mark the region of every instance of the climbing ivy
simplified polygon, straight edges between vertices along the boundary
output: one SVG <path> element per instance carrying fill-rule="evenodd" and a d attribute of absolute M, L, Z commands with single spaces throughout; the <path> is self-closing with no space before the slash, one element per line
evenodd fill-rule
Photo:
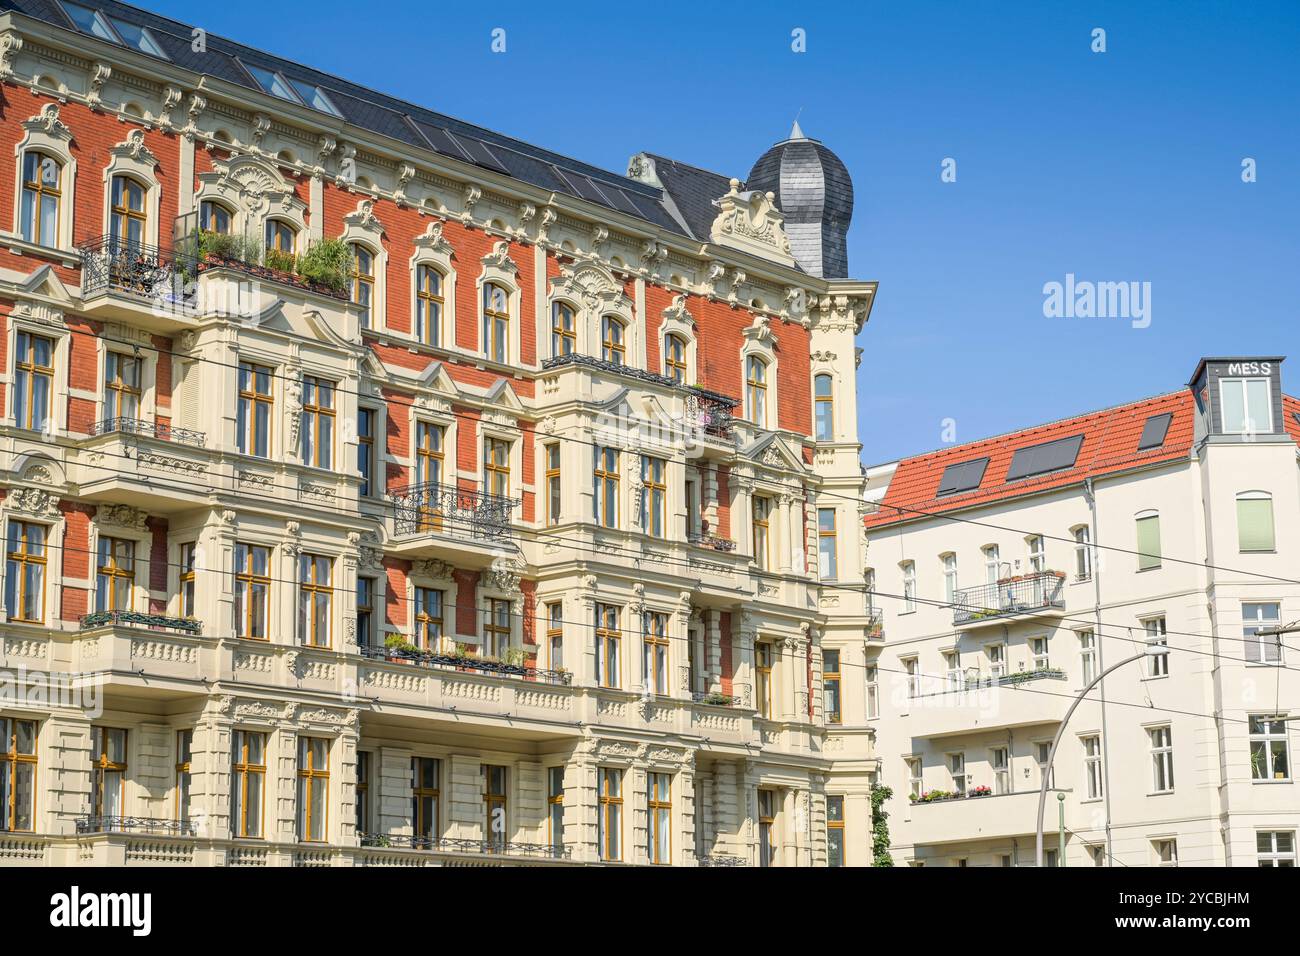
<path fill-rule="evenodd" d="M 874 784 L 870 791 L 873 824 L 872 835 L 873 867 L 892 867 L 894 863 L 889 853 L 890 837 L 887 820 L 889 815 L 883 808 L 883 803 L 892 797 L 892 788 L 879 784 Z"/>

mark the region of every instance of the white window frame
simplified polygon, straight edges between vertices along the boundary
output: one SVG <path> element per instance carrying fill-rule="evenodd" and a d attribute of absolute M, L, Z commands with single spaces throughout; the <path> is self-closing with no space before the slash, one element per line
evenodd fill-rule
<path fill-rule="evenodd" d="M 1008 746 L 998 746 L 990 749 L 990 766 L 994 780 L 994 793 L 998 795 L 1009 794 L 1013 792 L 1012 779 L 1010 764 L 1010 751 Z"/>
<path fill-rule="evenodd" d="M 1075 581 L 1080 582 L 1090 581 L 1093 573 L 1093 565 L 1090 532 L 1088 525 L 1078 525 L 1073 530 L 1073 535 L 1075 542 Z"/>
<path fill-rule="evenodd" d="M 1270 378 L 1245 377 L 1222 378 L 1218 381 L 1220 413 L 1224 434 L 1239 435 L 1272 434 L 1273 428 L 1273 412 Z M 1249 387 L 1253 382 L 1264 385 L 1268 419 L 1264 424 L 1268 427 L 1250 427 L 1257 424 L 1250 418 Z M 1247 417 L 1241 428 L 1230 428 L 1226 410 L 1225 397 L 1230 387 L 1240 387 L 1243 414 Z"/>
<path fill-rule="evenodd" d="M 950 552 L 941 556 L 945 586 L 945 601 L 950 604 L 955 603 L 957 597 L 958 585 L 957 557 L 955 553 Z"/>
<path fill-rule="evenodd" d="M 1168 647 L 1167 622 L 1165 615 L 1154 615 L 1141 620 L 1145 633 L 1145 643 L 1149 646 L 1161 646 Z M 1146 679 L 1168 678 L 1169 674 L 1169 652 L 1167 651 L 1149 656 L 1148 661 Z"/>
<path fill-rule="evenodd" d="M 1284 715 L 1263 715 L 1253 714 L 1248 717 L 1248 738 L 1251 763 L 1251 778 L 1253 784 L 1282 783 L 1290 783 L 1292 779 L 1291 758 L 1289 743 L 1289 724 Z M 1275 777 L 1275 764 L 1272 743 L 1282 742 L 1283 761 L 1286 776 Z M 1263 743 L 1264 763 L 1264 776 L 1256 776 L 1254 750 L 1257 743 Z M 1271 726 L 1275 723 L 1281 723 L 1281 732 L 1274 732 Z M 1255 721 L 1261 722 L 1261 730 L 1255 731 Z"/>
<path fill-rule="evenodd" d="M 1103 753 L 1100 734 L 1091 733 L 1079 735 L 1083 756 L 1085 791 L 1085 800 L 1098 800 L 1104 797 Z"/>
<path fill-rule="evenodd" d="M 1297 866 L 1296 837 L 1296 832 L 1289 830 L 1257 830 L 1256 835 L 1257 862 L 1260 867 L 1275 868 L 1288 864 L 1293 868 Z M 1290 837 L 1291 847 L 1289 851 L 1278 850 L 1278 837 L 1284 834 Z M 1259 838 L 1266 835 L 1269 837 L 1270 850 L 1265 851 L 1259 850 Z"/>
<path fill-rule="evenodd" d="M 1174 759 L 1172 739 L 1172 725 L 1164 724 L 1147 727 L 1152 774 L 1152 794 L 1174 793 Z M 1162 779 L 1165 786 L 1161 787 Z"/>
<path fill-rule="evenodd" d="M 1245 656 L 1247 660 L 1247 666 L 1280 666 L 1283 661 L 1283 652 L 1281 635 L 1266 636 L 1265 640 L 1258 639 L 1258 631 L 1263 627 L 1281 625 L 1281 603 L 1276 601 L 1252 601 L 1242 603 L 1243 636 L 1245 640 Z M 1265 617 L 1263 608 L 1274 608 L 1274 617 Z M 1275 657 L 1269 659 L 1270 650 Z M 1254 608 L 1253 617 L 1248 616 Z"/>

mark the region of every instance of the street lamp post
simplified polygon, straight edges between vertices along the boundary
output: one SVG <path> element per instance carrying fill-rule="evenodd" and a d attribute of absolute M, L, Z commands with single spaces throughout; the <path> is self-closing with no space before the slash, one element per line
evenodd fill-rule
<path fill-rule="evenodd" d="M 1071 704 L 1063 718 L 1051 745 L 1041 781 L 1036 824 L 1036 867 L 1043 867 L 1044 839 L 1044 819 L 1048 784 L 1051 779 L 1056 752 L 1070 718 L 1089 692 L 1111 672 L 1136 661 L 1168 652 L 1168 648 L 1158 644 L 1149 644 L 1142 652 L 1124 659 L 1104 669 L 1079 693 Z M 1062 842 L 1061 852 L 1064 857 L 1064 847 Z"/>

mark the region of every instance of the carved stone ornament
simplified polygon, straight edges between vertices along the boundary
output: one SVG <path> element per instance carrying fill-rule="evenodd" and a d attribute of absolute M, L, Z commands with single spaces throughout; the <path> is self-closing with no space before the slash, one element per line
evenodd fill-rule
<path fill-rule="evenodd" d="M 414 562 L 412 569 L 416 576 L 439 581 L 452 580 L 454 569 L 452 565 L 440 559 L 421 559 Z"/>
<path fill-rule="evenodd" d="M 729 193 L 713 202 L 720 212 L 711 226 L 711 240 L 719 245 L 730 247 L 791 266 L 795 264 L 788 237 L 784 230 L 784 216 L 775 204 L 775 194 L 771 192 L 740 191 L 740 180 L 731 179 Z"/>
<path fill-rule="evenodd" d="M 496 268 L 513 276 L 517 274 L 517 266 L 509 256 L 509 243 L 503 240 L 495 243 L 492 252 L 482 258 L 481 262 L 486 267 Z"/>
<path fill-rule="evenodd" d="M 66 142 L 72 139 L 71 129 L 61 121 L 59 113 L 59 105 L 55 103 L 47 103 L 36 116 L 31 117 L 22 123 L 23 128 L 29 132 L 40 132 L 52 137 Z"/>
<path fill-rule="evenodd" d="M 144 531 L 146 527 L 147 516 L 144 512 L 129 505 L 115 504 L 102 504 L 97 508 L 96 523 L 102 526 L 113 526 L 134 531 Z"/>
<path fill-rule="evenodd" d="M 442 220 L 433 220 L 428 226 L 423 234 L 415 238 L 413 242 L 417 249 L 450 257 L 454 255 L 453 245 L 444 237 L 444 229 L 445 225 Z"/>
<path fill-rule="evenodd" d="M 111 148 L 110 152 L 114 157 L 133 160 L 152 168 L 158 165 L 158 159 L 144 143 L 144 133 L 143 129 L 135 128 L 129 133 L 127 139 Z"/>
<path fill-rule="evenodd" d="M 512 593 L 519 591 L 523 568 L 522 563 L 510 558 L 499 558 L 494 560 L 492 565 L 484 574 L 484 583 L 486 587 L 503 592 Z"/>
<path fill-rule="evenodd" d="M 54 518 L 59 516 L 58 504 L 60 499 L 58 494 L 50 490 L 37 488 L 18 488 L 10 491 L 8 499 L 11 508 L 33 516 Z"/>

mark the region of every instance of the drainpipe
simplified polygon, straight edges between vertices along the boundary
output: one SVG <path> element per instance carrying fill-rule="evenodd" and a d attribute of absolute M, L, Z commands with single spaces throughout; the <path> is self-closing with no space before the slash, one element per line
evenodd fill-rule
<path fill-rule="evenodd" d="M 1089 563 L 1094 585 L 1094 641 L 1097 654 L 1098 673 L 1104 671 L 1103 646 L 1100 615 L 1101 611 L 1100 575 L 1096 557 L 1099 552 L 1097 503 L 1093 479 L 1089 477 L 1084 480 L 1084 493 L 1089 507 L 1091 529 Z M 1113 839 L 1111 809 L 1111 790 L 1109 778 L 1109 764 L 1110 740 L 1107 729 L 1107 708 L 1104 681 L 1098 686 L 1098 697 L 1100 705 L 1103 746 L 1102 756 L 1106 851 L 1106 867 L 1113 865 Z"/>

